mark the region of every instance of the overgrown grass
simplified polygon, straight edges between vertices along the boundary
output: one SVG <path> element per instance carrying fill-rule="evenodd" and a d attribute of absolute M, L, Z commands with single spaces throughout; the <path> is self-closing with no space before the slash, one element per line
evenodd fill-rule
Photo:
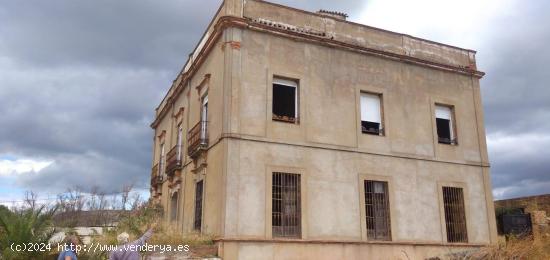
<path fill-rule="evenodd" d="M 522 237 L 524 238 L 510 237 L 507 242 L 502 242 L 497 245 L 483 248 L 467 257 L 464 259 L 475 260 L 479 259 L 488 260 L 495 260 L 508 259 L 512 260 L 521 259 L 546 260 L 550 259 L 550 237 L 544 236 L 539 239 L 534 240 L 532 237 Z"/>
<path fill-rule="evenodd" d="M 124 213 L 117 226 L 110 229 L 104 228 L 102 235 L 94 236 L 93 243 L 104 245 L 117 245 L 117 235 L 123 232 L 127 232 L 130 236 L 129 242 L 135 240 L 141 237 L 151 225 L 157 224 L 152 236 L 146 243 L 153 245 L 168 245 L 172 246 L 189 245 L 193 252 L 193 248 L 197 247 L 214 245 L 213 236 L 194 234 L 184 235 L 180 229 L 176 229 L 171 225 L 162 222 L 162 208 L 157 205 L 145 205 L 133 211 Z M 108 259 L 109 252 L 83 252 L 78 258 L 87 259 Z"/>

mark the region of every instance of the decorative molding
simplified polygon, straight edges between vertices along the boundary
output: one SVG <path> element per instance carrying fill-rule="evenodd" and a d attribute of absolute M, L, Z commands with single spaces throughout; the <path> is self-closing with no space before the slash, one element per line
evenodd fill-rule
<path fill-rule="evenodd" d="M 162 130 L 162 132 L 158 135 L 158 139 L 160 140 L 164 138 L 166 134 L 166 130 Z"/>
<path fill-rule="evenodd" d="M 226 45 L 229 45 L 232 49 L 236 50 L 240 50 L 241 46 L 241 42 L 235 41 L 226 41 L 228 42 L 224 42 L 221 47 L 222 50 L 225 50 Z"/>
<path fill-rule="evenodd" d="M 199 100 L 202 96 L 202 92 L 206 85 L 206 89 L 205 92 L 209 91 L 208 90 L 208 85 L 211 75 L 212 74 L 205 74 L 204 78 L 203 79 L 199 85 L 196 88 L 198 94 Z"/>

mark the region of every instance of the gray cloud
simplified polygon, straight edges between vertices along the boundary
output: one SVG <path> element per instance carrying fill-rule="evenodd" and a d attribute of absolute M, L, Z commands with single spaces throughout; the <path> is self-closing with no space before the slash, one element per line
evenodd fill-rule
<path fill-rule="evenodd" d="M 550 89 L 548 85 L 550 78 L 547 64 L 550 59 L 550 52 L 546 51 L 545 43 L 550 41 L 550 17 L 544 12 L 550 8 L 550 3 L 546 1 L 533 1 L 528 4 L 518 4 L 512 13 L 501 16 L 488 27 L 489 31 L 483 37 L 478 48 L 479 52 L 477 57 L 481 68 L 488 73 L 482 81 L 482 91 L 485 110 L 485 118 L 489 141 L 489 150 L 492 167 L 493 186 L 498 197 L 505 198 L 546 193 L 550 192 L 550 133 Z"/>
<path fill-rule="evenodd" d="M 0 5 L 0 106 L 0 121 L 4 127 L 0 127 L 0 153 L 55 161 L 41 172 L 18 175 L 16 183 L 27 189 L 46 189 L 50 192 L 62 191 L 74 185 L 85 187 L 97 185 L 109 192 L 120 188 L 122 182 L 133 182 L 139 187 L 147 188 L 150 168 L 152 133 L 148 125 L 152 121 L 154 110 L 198 41 L 220 4 L 220 0 L 159 2 L 151 0 L 132 1 L 128 0 L 68 1 L 64 0 L 40 1 L 36 0 L 23 2 L 3 1 Z M 289 4 L 312 11 L 338 4 L 338 11 L 351 12 L 362 5 L 352 1 L 335 4 L 330 1 L 297 1 L 279 1 L 284 4 Z"/>
<path fill-rule="evenodd" d="M 153 111 L 192 50 L 221 2 L 216 0 L 159 2 L 151 0 L 45 1 L 0 1 L 0 112 L 0 153 L 56 161 L 41 172 L 18 176 L 16 183 L 25 188 L 63 190 L 72 185 L 90 186 L 96 184 L 112 191 L 120 188 L 120 182 L 134 182 L 138 187 L 147 188 L 150 168 L 152 133 L 148 126 L 153 118 Z M 479 67 L 488 73 L 482 81 L 482 86 L 494 187 L 499 198 L 550 192 L 550 153 L 548 148 L 550 135 L 550 90 L 545 82 L 550 82 L 550 74 L 546 72 L 550 54 L 544 47 L 550 38 L 550 17 L 543 12 L 550 8 L 550 4 L 542 0 L 520 5 L 511 13 L 488 25 L 486 34 L 480 35 L 477 47 Z M 341 1 L 281 0 L 276 2 L 311 11 L 326 9 L 348 13 L 351 21 L 358 16 L 367 1 Z"/>
<path fill-rule="evenodd" d="M 8 154 L 26 157 L 53 160 L 53 164 L 38 173 L 20 174 L 15 182 L 26 189 L 52 190 L 62 191 L 74 185 L 89 187 L 96 183 L 108 192 L 120 189 L 123 182 L 131 182 L 142 188 L 148 187 L 151 155 L 151 132 L 149 125 L 153 118 L 154 109 L 177 74 L 219 5 L 220 1 L 173 1 L 162 3 L 150 0 L 138 1 L 72 1 L 55 0 L 49 1 L 1 2 L 0 7 L 0 100 L 0 123 L 0 154 Z"/>

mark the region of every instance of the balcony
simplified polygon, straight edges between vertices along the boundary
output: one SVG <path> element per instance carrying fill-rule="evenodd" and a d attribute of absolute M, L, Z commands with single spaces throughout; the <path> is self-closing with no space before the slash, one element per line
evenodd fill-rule
<path fill-rule="evenodd" d="M 157 176 L 159 171 L 159 167 L 158 163 L 152 167 L 151 176 L 151 185 L 154 189 L 157 184 Z"/>
<path fill-rule="evenodd" d="M 167 153 L 166 158 L 166 174 L 170 176 L 174 174 L 175 171 L 181 169 L 182 163 L 182 154 L 181 147 L 180 145 L 176 145 Z"/>
<path fill-rule="evenodd" d="M 201 151 L 205 150 L 208 146 L 208 133 L 207 129 L 208 121 L 199 121 L 188 133 L 188 153 L 190 157 L 194 158 L 199 155 Z"/>

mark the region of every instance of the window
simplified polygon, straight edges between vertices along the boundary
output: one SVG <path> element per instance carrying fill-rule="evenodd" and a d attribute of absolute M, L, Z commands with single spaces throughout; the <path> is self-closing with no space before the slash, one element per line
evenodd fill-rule
<path fill-rule="evenodd" d="M 365 200 L 365 210 L 367 234 L 367 240 L 384 240 L 388 241 L 391 240 L 391 228 L 389 207 L 388 186 L 387 182 L 364 180 Z"/>
<path fill-rule="evenodd" d="M 196 183 L 195 196 L 195 207 L 194 226 L 194 230 L 198 230 L 199 231 L 201 230 L 202 222 L 203 192 L 203 180 L 200 181 Z"/>
<path fill-rule="evenodd" d="M 177 213 L 178 207 L 178 192 L 174 192 L 171 198 L 170 212 L 171 214 L 171 221 L 175 221 L 177 220 L 177 216 L 178 212 Z"/>
<path fill-rule="evenodd" d="M 436 105 L 435 109 L 436 123 L 438 139 L 438 142 L 444 144 L 457 144 L 455 137 L 453 124 L 452 109 L 450 106 Z"/>
<path fill-rule="evenodd" d="M 273 96 L 272 119 L 278 121 L 288 122 L 293 123 L 298 123 L 298 85 L 296 81 L 289 80 L 277 78 L 273 78 Z"/>
<path fill-rule="evenodd" d="M 297 238 L 301 237 L 301 210 L 300 175 L 296 174 L 275 172 L 272 176 L 272 235 L 275 237 L 288 237 Z"/>
<path fill-rule="evenodd" d="M 362 92 L 360 97 L 361 113 L 361 127 L 362 133 L 376 135 L 383 135 L 383 129 L 381 117 L 381 95 L 377 94 L 365 93 Z"/>
<path fill-rule="evenodd" d="M 201 139 L 201 143 L 204 143 L 207 138 L 207 130 L 208 110 L 208 96 L 204 96 L 202 100 L 201 115 L 201 136 L 200 134 Z"/>
<path fill-rule="evenodd" d="M 463 193 L 463 189 L 455 187 L 443 187 L 443 197 L 445 217 L 445 222 L 447 234 L 447 242 L 467 242 L 467 232 L 465 214 L 464 200 Z"/>
<path fill-rule="evenodd" d="M 177 160 L 180 161 L 182 160 L 182 155 L 183 133 L 183 128 L 180 123 L 179 127 L 178 125 L 177 144 Z"/>
<path fill-rule="evenodd" d="M 165 160 L 166 162 L 165 155 L 165 145 L 166 144 L 162 143 L 160 145 L 160 150 L 159 167 L 159 176 L 163 176 L 165 171 Z"/>

